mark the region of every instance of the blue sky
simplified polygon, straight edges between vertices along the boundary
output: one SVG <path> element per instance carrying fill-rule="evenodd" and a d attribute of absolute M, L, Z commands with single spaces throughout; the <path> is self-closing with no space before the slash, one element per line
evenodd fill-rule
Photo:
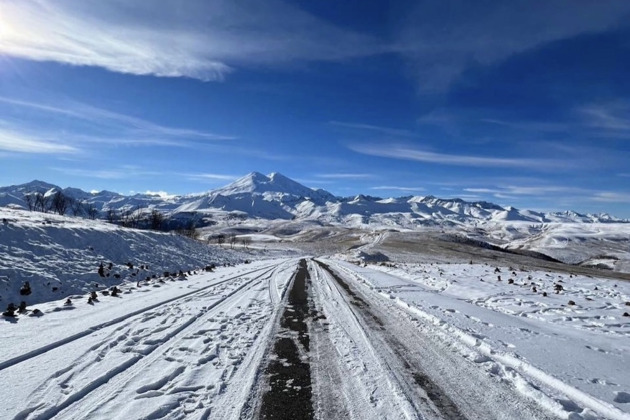
<path fill-rule="evenodd" d="M 596 2 L 584 0 L 468 1 L 297 1 L 115 0 L 0 0 L 0 185 L 18 184 L 35 179 L 90 190 L 110 189 L 121 193 L 159 191 L 178 194 L 211 190 L 251 171 L 280 172 L 309 186 L 345 196 L 361 193 L 379 196 L 428 195 L 490 201 L 521 208 L 609 213 L 630 218 L 630 4 L 627 0 Z"/>

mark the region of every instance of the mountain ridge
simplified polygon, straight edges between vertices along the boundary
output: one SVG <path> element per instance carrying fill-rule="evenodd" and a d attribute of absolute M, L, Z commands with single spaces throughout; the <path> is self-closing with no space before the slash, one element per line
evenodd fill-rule
<path fill-rule="evenodd" d="M 536 223 L 628 223 L 630 220 L 617 218 L 606 213 L 594 214 L 583 214 L 569 210 L 545 213 L 532 210 L 520 210 L 511 206 L 504 207 L 487 201 L 466 201 L 460 198 L 441 198 L 430 195 L 381 198 L 361 194 L 351 197 L 338 197 L 323 189 L 312 189 L 277 172 L 267 175 L 257 172 L 252 172 L 222 187 L 202 193 L 173 196 L 166 198 L 153 194 L 143 194 L 125 195 L 109 191 L 88 192 L 72 187 L 64 188 L 38 180 L 23 184 L 0 187 L 0 205 L 28 209 L 25 196 L 35 193 L 51 195 L 58 190 L 71 198 L 95 207 L 102 219 L 108 211 L 158 210 L 170 216 L 175 216 L 180 213 L 210 213 L 269 220 L 279 219 L 288 220 L 296 219 L 315 220 L 335 224 L 369 225 L 374 224 L 399 225 L 406 228 L 423 225 L 453 224 L 480 221 L 488 222 L 517 221 Z"/>

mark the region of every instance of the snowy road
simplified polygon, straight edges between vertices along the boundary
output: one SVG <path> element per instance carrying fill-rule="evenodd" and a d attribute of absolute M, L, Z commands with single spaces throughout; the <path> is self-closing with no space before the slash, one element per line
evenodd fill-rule
<path fill-rule="evenodd" d="M 585 351 L 576 346 L 589 336 L 550 327 L 543 321 L 523 321 L 523 317 L 496 310 L 479 300 L 474 303 L 427 289 L 401 269 L 400 276 L 331 259 L 279 259 L 256 262 L 148 284 L 125 283 L 121 297 L 102 296 L 91 306 L 84 296 L 73 296 L 74 304 L 66 308 L 60 301 L 39 305 L 43 316 L 20 315 L 15 321 L 0 323 L 0 376 L 6 385 L 0 397 L 0 419 L 237 419 L 241 418 L 398 419 L 628 419 L 624 374 L 609 373 L 604 363 L 623 362 L 626 352 L 597 352 L 599 366 L 584 375 L 600 372 L 603 390 L 615 389 L 615 406 L 573 379 L 570 362 L 562 363 L 563 353 L 551 360 L 547 350 L 562 347 L 574 357 Z M 618 346 L 627 344 L 624 328 L 618 327 L 608 340 Z M 499 350 L 496 345 L 510 339 L 512 353 Z M 554 363 L 535 358 L 540 353 Z"/>
<path fill-rule="evenodd" d="M 315 301 L 323 316 L 315 325 L 315 332 L 312 336 L 314 351 L 312 367 L 315 373 L 315 401 L 323 418 L 424 419 L 508 418 L 513 419 L 554 418 L 535 403 L 515 393 L 504 384 L 490 377 L 441 344 L 435 342 L 430 329 L 405 313 L 394 304 L 375 293 L 367 293 L 338 268 L 334 269 L 323 263 L 311 265 L 315 275 L 313 291 Z M 331 383 L 340 383 L 341 392 L 331 387 Z"/>
<path fill-rule="evenodd" d="M 263 356 L 274 317 L 295 267 L 295 261 L 278 261 L 199 275 L 189 280 L 163 283 L 156 291 L 147 286 L 123 295 L 119 303 L 103 297 L 94 307 L 76 302 L 73 310 L 44 309 L 44 317 L 20 319 L 20 331 L 8 338 L 16 345 L 1 348 L 1 374 L 4 382 L 12 384 L 3 395 L 0 418 L 163 418 L 238 418 Z M 35 329 L 43 324 L 49 327 L 41 331 Z"/>

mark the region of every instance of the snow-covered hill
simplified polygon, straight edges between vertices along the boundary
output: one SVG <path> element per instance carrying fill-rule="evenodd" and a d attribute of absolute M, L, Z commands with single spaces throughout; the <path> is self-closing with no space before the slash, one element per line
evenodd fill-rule
<path fill-rule="evenodd" d="M 0 305 L 3 311 L 9 302 L 17 304 L 24 300 L 28 305 L 118 285 L 126 281 L 136 282 L 163 275 L 165 271 L 176 273 L 203 268 L 207 265 L 240 262 L 252 256 L 244 253 L 212 246 L 174 234 L 124 228 L 101 221 L 5 208 L 0 208 L 0 216 L 4 221 L 0 226 Z M 22 296 L 19 289 L 28 281 L 32 292 Z M 98 271 L 102 262 L 104 268 L 101 276 Z"/>

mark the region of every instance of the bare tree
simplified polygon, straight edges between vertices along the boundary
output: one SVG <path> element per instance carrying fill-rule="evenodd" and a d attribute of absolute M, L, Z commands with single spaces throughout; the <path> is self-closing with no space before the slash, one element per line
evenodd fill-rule
<path fill-rule="evenodd" d="M 97 217 L 99 212 L 98 211 L 94 205 L 90 203 L 91 204 L 86 204 L 85 210 L 88 217 L 88 218 L 93 220 Z"/>
<path fill-rule="evenodd" d="M 34 198 L 33 193 L 28 193 L 24 195 L 24 198 L 27 204 L 29 211 L 32 211 L 34 207 L 35 202 Z"/>
<path fill-rule="evenodd" d="M 50 196 L 46 196 L 46 195 L 40 192 L 36 193 L 35 192 L 34 209 L 45 213 L 47 213 L 50 209 Z"/>
<path fill-rule="evenodd" d="M 246 249 L 251 245 L 252 241 L 251 237 L 247 236 L 245 236 L 241 238 L 241 242 L 244 248 L 246 248 Z"/>
<path fill-rule="evenodd" d="M 225 235 L 223 234 L 219 234 L 216 238 L 217 244 L 221 246 L 221 245 L 225 243 L 226 239 Z"/>
<path fill-rule="evenodd" d="M 154 230 L 161 230 L 163 226 L 164 222 L 164 217 L 162 213 L 156 209 L 153 209 L 150 214 L 149 216 L 149 220 L 150 228 Z"/>
<path fill-rule="evenodd" d="M 73 215 L 76 216 L 81 216 L 85 211 L 85 204 L 82 200 L 71 199 L 70 207 Z"/>
<path fill-rule="evenodd" d="M 228 243 L 229 243 L 231 248 L 233 249 L 235 244 L 237 240 L 236 235 L 232 233 L 233 234 L 228 235 Z"/>
<path fill-rule="evenodd" d="M 131 227 L 131 222 L 132 212 L 133 210 L 128 208 L 128 209 L 123 210 L 122 208 L 120 211 L 120 217 L 119 217 L 121 225 L 124 227 Z"/>
<path fill-rule="evenodd" d="M 130 212 L 129 217 L 129 221 L 130 227 L 134 228 L 138 228 L 139 227 L 144 215 L 143 208 L 143 206 L 139 205 L 138 205 Z"/>
<path fill-rule="evenodd" d="M 115 223 L 118 221 L 119 215 L 118 217 L 118 212 L 113 208 L 109 208 L 106 212 L 106 220 L 110 223 Z"/>
<path fill-rule="evenodd" d="M 185 235 L 189 237 L 192 239 L 198 239 L 199 235 L 199 233 L 196 228 L 196 218 L 192 218 L 194 219 L 191 219 L 186 230 L 187 231 L 187 235 Z"/>
<path fill-rule="evenodd" d="M 199 239 L 199 232 L 196 228 L 196 223 L 194 219 L 189 221 L 185 227 L 176 230 L 176 233 L 183 236 L 193 239 Z"/>
<path fill-rule="evenodd" d="M 70 204 L 69 196 L 68 198 L 62 191 L 58 191 L 52 196 L 51 208 L 60 215 L 65 215 Z"/>

